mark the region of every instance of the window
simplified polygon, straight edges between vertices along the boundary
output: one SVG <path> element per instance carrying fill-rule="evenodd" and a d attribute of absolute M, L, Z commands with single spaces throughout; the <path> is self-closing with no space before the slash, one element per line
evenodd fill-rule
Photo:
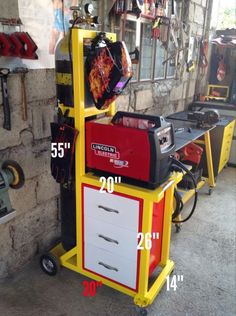
<path fill-rule="evenodd" d="M 174 77 L 175 73 L 175 47 L 173 42 L 171 36 L 170 37 L 168 47 L 168 54 L 167 71 L 167 78 L 171 78 Z"/>
<path fill-rule="evenodd" d="M 132 81 L 154 81 L 169 78 L 175 78 L 175 47 L 171 37 L 169 34 L 169 41 L 165 48 L 160 40 L 152 38 L 152 21 L 142 17 L 138 19 L 133 15 L 127 14 L 127 16 L 115 16 L 115 24 L 114 31 L 118 34 L 117 38 L 125 41 L 129 52 L 133 52 L 138 47 L 140 54 L 138 64 L 133 64 L 133 71 L 134 73 Z"/>
<path fill-rule="evenodd" d="M 136 47 L 136 22 L 134 21 L 126 21 L 126 25 L 125 29 L 124 40 L 127 46 L 128 51 L 129 53 L 133 53 Z M 132 81 L 137 81 L 138 74 L 137 73 L 137 64 L 133 64 L 133 74 Z"/>
<path fill-rule="evenodd" d="M 153 48 L 152 29 L 152 24 L 148 24 L 144 23 L 146 24 L 142 24 L 141 41 L 141 49 L 140 68 L 140 79 L 143 80 L 151 80 L 152 78 L 152 56 Z"/>
<path fill-rule="evenodd" d="M 154 78 L 154 80 L 163 79 L 165 78 L 165 73 L 166 67 L 163 63 L 165 60 L 166 55 L 166 51 L 164 47 L 163 46 L 161 41 L 157 39 L 156 41 L 155 58 Z"/>

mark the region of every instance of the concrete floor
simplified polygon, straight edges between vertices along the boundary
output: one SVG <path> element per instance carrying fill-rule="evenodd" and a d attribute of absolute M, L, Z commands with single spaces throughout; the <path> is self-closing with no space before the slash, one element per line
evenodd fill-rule
<path fill-rule="evenodd" d="M 236 294 L 235 243 L 236 209 L 236 169 L 226 168 L 218 178 L 217 186 L 212 196 L 206 195 L 206 188 L 201 191 L 197 210 L 192 219 L 184 225 L 181 233 L 176 234 L 173 229 L 171 248 L 171 257 L 176 263 L 174 274 L 184 276 L 183 282 L 179 283 L 176 291 L 167 291 L 165 285 L 149 310 L 149 316 L 206 316 L 232 316 L 236 315 Z M 56 277 L 49 277 L 39 270 L 37 257 L 32 262 L 16 275 L 0 284 L 0 316 L 96 316 L 127 316 L 138 315 L 131 298 L 105 286 L 98 289 L 97 294 L 94 298 L 84 297 L 82 293 L 84 289 L 82 283 L 85 278 L 64 268 Z"/>

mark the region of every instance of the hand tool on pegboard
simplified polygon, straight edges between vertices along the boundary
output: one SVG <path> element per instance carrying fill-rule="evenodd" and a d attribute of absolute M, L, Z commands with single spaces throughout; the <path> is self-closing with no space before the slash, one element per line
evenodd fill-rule
<path fill-rule="evenodd" d="M 8 68 L 0 68 L 1 87 L 3 104 L 4 118 L 3 128 L 7 130 L 11 130 L 11 122 L 10 109 L 8 96 L 7 81 L 8 73 L 9 75 L 10 71 Z"/>
<path fill-rule="evenodd" d="M 17 68 L 13 69 L 12 73 L 19 74 L 20 74 L 21 84 L 22 103 L 22 119 L 23 121 L 27 121 L 28 117 L 27 108 L 27 99 L 25 83 L 25 76 L 27 72 L 28 74 L 28 68 L 24 67 L 15 67 Z"/>

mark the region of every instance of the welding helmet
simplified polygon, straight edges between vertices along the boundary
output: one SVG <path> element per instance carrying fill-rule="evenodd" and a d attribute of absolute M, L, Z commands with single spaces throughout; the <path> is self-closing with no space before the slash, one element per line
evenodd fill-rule
<path fill-rule="evenodd" d="M 85 63 L 87 78 L 89 89 L 95 105 L 99 109 L 105 109 L 120 95 L 132 76 L 132 65 L 130 57 L 124 42 L 116 41 L 118 42 L 112 42 L 106 37 L 105 33 L 99 33 L 97 37 L 93 41 Z"/>

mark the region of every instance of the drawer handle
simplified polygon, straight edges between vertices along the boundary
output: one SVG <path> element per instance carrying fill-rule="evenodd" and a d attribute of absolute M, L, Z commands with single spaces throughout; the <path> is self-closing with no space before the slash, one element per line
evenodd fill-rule
<path fill-rule="evenodd" d="M 120 271 L 116 268 L 106 264 L 102 262 L 98 262 L 98 264 L 103 266 L 104 267 L 109 270 L 112 270 L 117 272 Z"/>
<path fill-rule="evenodd" d="M 101 205 L 98 205 L 98 208 L 100 208 L 108 212 L 112 212 L 118 214 L 119 214 L 119 211 L 114 209 L 109 208 Z"/>
<path fill-rule="evenodd" d="M 118 245 L 120 243 L 118 241 L 110 238 L 100 234 L 99 233 L 98 237 L 103 239 L 108 242 L 114 243 Z"/>

